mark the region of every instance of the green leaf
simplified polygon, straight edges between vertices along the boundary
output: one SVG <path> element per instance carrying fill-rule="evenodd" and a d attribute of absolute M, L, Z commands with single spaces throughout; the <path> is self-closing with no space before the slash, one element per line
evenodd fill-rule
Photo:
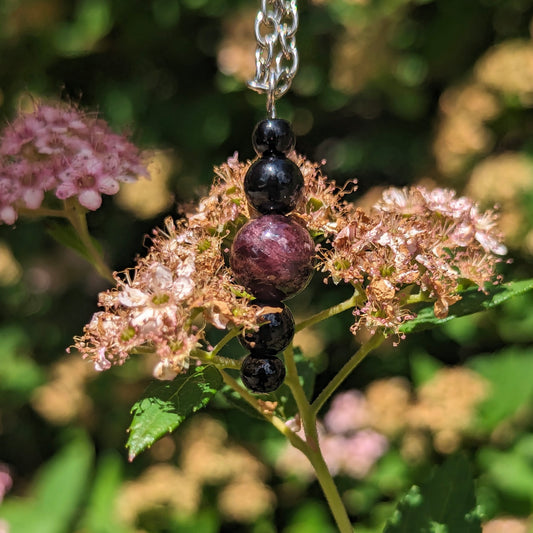
<path fill-rule="evenodd" d="M 18 400 L 28 398 L 34 389 L 44 381 L 44 376 L 42 370 L 33 359 L 29 356 L 28 340 L 25 332 L 19 327 L 12 326 L 0 328 L 0 392 L 6 391 L 15 395 Z"/>
<path fill-rule="evenodd" d="M 478 408 L 476 416 L 476 423 L 481 430 L 489 432 L 496 428 L 499 423 L 515 414 L 519 408 L 528 404 L 533 398 L 533 381 L 531 377 L 533 373 L 533 349 L 526 349 L 510 348 L 500 352 L 479 356 L 469 361 L 467 365 L 491 383 L 491 389 L 489 395 Z"/>
<path fill-rule="evenodd" d="M 488 479 L 498 490 L 507 496 L 512 499 L 520 499 L 531 502 L 533 501 L 533 468 L 531 458 L 521 452 L 520 448 L 517 444 L 511 451 L 501 451 L 489 448 L 485 448 L 481 449 L 478 455 L 478 461 Z"/>
<path fill-rule="evenodd" d="M 458 455 L 451 457 L 435 471 L 431 479 L 419 487 L 414 485 L 400 501 L 395 512 L 385 527 L 384 533 L 481 533 L 481 525 L 478 510 L 476 506 L 473 481 L 470 466 L 463 456 Z"/>
<path fill-rule="evenodd" d="M 529 279 L 495 286 L 490 286 L 485 293 L 475 288 L 471 288 L 461 293 L 462 299 L 450 307 L 450 314 L 445 318 L 440 319 L 434 316 L 433 305 L 425 307 L 419 311 L 416 318 L 403 324 L 399 330 L 403 333 L 411 333 L 428 329 L 435 327 L 450 321 L 458 317 L 467 315 L 490 309 L 500 305 L 508 299 L 521 295 L 533 289 L 533 279 Z"/>
<path fill-rule="evenodd" d="M 69 224 L 62 224 L 57 222 L 49 221 L 47 224 L 47 233 L 60 244 L 69 248 L 76 252 L 92 264 L 93 264 L 93 258 L 80 238 L 74 227 Z M 101 253 L 102 248 L 99 242 L 93 238 L 91 239 L 96 249 Z"/>
<path fill-rule="evenodd" d="M 202 366 L 191 369 L 188 374 L 179 376 L 170 382 L 154 382 L 149 385 L 143 397 L 135 403 L 132 409 L 133 419 L 129 429 L 130 434 L 126 446 L 129 450 L 129 460 L 133 460 L 138 454 L 146 449 L 167 433 L 174 431 L 189 415 L 205 407 L 222 385 L 222 377 L 216 368 L 212 366 Z"/>
<path fill-rule="evenodd" d="M 92 489 L 88 501 L 87 509 L 85 514 L 81 521 L 80 530 L 86 531 L 92 533 L 127 533 L 131 530 L 119 525 L 117 522 L 115 509 L 116 497 L 122 483 L 122 460 L 119 454 L 115 452 L 108 452 L 99 460 Z"/>
<path fill-rule="evenodd" d="M 81 436 L 65 447 L 42 468 L 30 493 L 30 497 L 26 499 L 8 498 L 0 508 L 0 517 L 10 523 L 10 533 L 65 533 L 72 531 L 71 526 L 79 506 L 85 494 L 87 482 L 92 464 L 93 450 L 91 444 L 85 436 Z"/>
<path fill-rule="evenodd" d="M 419 350 L 410 354 L 409 359 L 411 370 L 411 375 L 414 383 L 417 388 L 433 378 L 437 371 L 444 366 L 441 362 L 428 354 L 428 353 Z"/>

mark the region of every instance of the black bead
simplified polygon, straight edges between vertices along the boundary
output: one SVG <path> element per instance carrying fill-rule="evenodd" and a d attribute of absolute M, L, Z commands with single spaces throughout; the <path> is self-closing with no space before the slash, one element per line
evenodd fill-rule
<path fill-rule="evenodd" d="M 244 358 L 241 368 L 241 378 L 245 386 L 251 391 L 257 393 L 267 393 L 275 390 L 282 384 L 286 374 L 285 368 L 283 362 L 277 357 L 268 355 L 260 356 L 254 354 L 250 354 Z"/>
<path fill-rule="evenodd" d="M 265 313 L 260 316 L 260 322 L 268 322 L 261 325 L 257 331 L 246 331 L 243 335 L 239 337 L 241 344 L 251 352 L 256 353 L 270 355 L 274 355 L 286 349 L 293 339 L 295 323 L 291 311 L 281 303 L 279 307 L 283 307 L 282 311 Z"/>
<path fill-rule="evenodd" d="M 247 171 L 244 182 L 244 189 L 249 203 L 258 211 L 263 214 L 286 214 L 294 209 L 303 189 L 304 183 L 303 177 L 297 165 L 287 158 L 272 155 L 260 159 L 254 162 Z"/>
<path fill-rule="evenodd" d="M 258 155 L 274 153 L 285 154 L 294 149 L 295 143 L 295 138 L 290 123 L 282 119 L 267 119 L 258 123 L 253 131 L 252 138 L 253 147 Z"/>

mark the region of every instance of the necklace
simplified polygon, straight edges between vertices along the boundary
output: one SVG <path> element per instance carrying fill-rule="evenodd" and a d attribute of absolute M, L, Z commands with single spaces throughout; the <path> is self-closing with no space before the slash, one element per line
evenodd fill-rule
<path fill-rule="evenodd" d="M 277 355 L 290 345 L 294 334 L 294 320 L 290 311 L 282 302 L 302 291 L 310 281 L 313 270 L 314 244 L 306 228 L 290 217 L 303 193 L 304 183 L 302 173 L 296 163 L 287 156 L 294 150 L 295 140 L 291 126 L 286 120 L 276 117 L 276 100 L 287 92 L 299 66 L 295 35 L 298 25 L 297 1 L 263 0 L 255 21 L 256 49 L 256 76 L 248 85 L 254 90 L 267 95 L 267 118 L 256 125 L 252 135 L 252 144 L 259 158 L 249 167 L 244 179 L 244 192 L 252 211 L 260 215 L 246 223 L 237 234 L 231 247 L 230 264 L 236 281 L 246 287 L 264 309 L 260 315 L 264 322 L 257 331 L 243 334 L 241 343 L 251 352 L 242 362 L 241 375 L 243 382 L 251 391 L 259 393 L 271 392 L 280 386 L 285 376 L 285 367 Z"/>

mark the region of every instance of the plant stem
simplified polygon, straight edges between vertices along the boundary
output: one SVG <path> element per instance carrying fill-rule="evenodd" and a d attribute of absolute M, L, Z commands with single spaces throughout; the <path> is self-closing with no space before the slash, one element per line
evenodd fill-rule
<path fill-rule="evenodd" d="M 318 449 L 318 437 L 316 427 L 316 418 L 311 409 L 300 381 L 294 357 L 294 353 L 292 343 L 284 352 L 284 356 L 287 372 L 285 382 L 289 387 L 295 400 L 306 435 L 308 444 L 314 449 Z"/>
<path fill-rule="evenodd" d="M 317 479 L 321 487 L 340 532 L 343 533 L 353 533 L 354 529 L 345 508 L 344 504 L 333 479 L 328 469 L 319 448 L 317 451 L 310 450 L 306 455 L 314 468 Z"/>
<path fill-rule="evenodd" d="M 115 282 L 111 269 L 108 267 L 100 253 L 95 246 L 91 237 L 88 229 L 85 210 L 81 206 L 76 200 L 68 199 L 65 203 L 65 208 L 66 216 L 78 234 L 78 236 L 88 252 L 94 266 L 99 274 L 104 278 L 114 284 Z"/>
<path fill-rule="evenodd" d="M 214 351 L 208 352 L 204 350 L 199 349 L 195 349 L 190 352 L 190 356 L 195 358 L 199 360 L 204 363 L 212 364 L 220 371 L 226 368 L 237 370 L 241 368 L 241 361 L 225 357 L 218 356 L 214 355 Z"/>
<path fill-rule="evenodd" d="M 360 346 L 358 350 L 347 362 L 322 391 L 312 404 L 311 408 L 315 416 L 318 413 L 325 403 L 340 385 L 365 357 L 368 353 L 379 346 L 384 341 L 385 337 L 382 333 L 378 331 L 366 342 Z"/>
<path fill-rule="evenodd" d="M 232 329 L 221 339 L 210 353 L 213 357 L 217 355 L 220 351 L 229 341 L 238 336 L 242 332 L 242 328 L 238 327 Z"/>
<path fill-rule="evenodd" d="M 305 448 L 299 448 L 307 457 L 314 469 L 317 478 L 325 496 L 334 518 L 341 533 L 353 533 L 353 528 L 339 493 L 322 455 L 318 436 L 316 415 L 308 401 L 300 382 L 294 358 L 293 348 L 291 344 L 284 352 L 287 371 L 286 383 L 290 388 L 298 408 L 306 436 Z"/>
<path fill-rule="evenodd" d="M 68 215 L 65 210 L 45 208 L 30 209 L 28 208 L 21 207 L 17 209 L 19 214 L 30 218 L 37 217 L 49 217 L 68 218 Z"/>
<path fill-rule="evenodd" d="M 303 321 L 296 325 L 295 330 L 297 332 L 313 325 L 342 312 L 355 307 L 363 295 L 356 289 L 353 295 L 348 299 L 342 302 L 322 311 Z"/>
<path fill-rule="evenodd" d="M 219 369 L 223 378 L 224 382 L 234 390 L 260 414 L 265 418 L 281 433 L 290 441 L 292 445 L 299 449 L 304 453 L 307 447 L 304 441 L 295 433 L 278 417 L 272 414 L 267 413 L 264 408 L 260 405 L 256 397 L 251 394 L 243 387 L 231 376 L 223 370 Z"/>

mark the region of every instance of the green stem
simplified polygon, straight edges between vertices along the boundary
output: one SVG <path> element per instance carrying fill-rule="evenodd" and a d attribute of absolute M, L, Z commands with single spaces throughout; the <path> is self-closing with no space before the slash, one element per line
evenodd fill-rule
<path fill-rule="evenodd" d="M 303 321 L 296 325 L 295 330 L 297 332 L 316 324 L 335 315 L 345 311 L 354 307 L 359 303 L 363 295 L 356 289 L 355 293 L 348 299 L 342 302 L 322 311 Z"/>
<path fill-rule="evenodd" d="M 329 398 L 336 390 L 340 385 L 365 357 L 368 353 L 379 346 L 386 337 L 380 332 L 376 332 L 368 341 L 361 345 L 359 349 L 347 362 L 329 383 L 322 391 L 312 404 L 311 408 L 315 416 L 320 410 Z"/>
<path fill-rule="evenodd" d="M 59 210 L 47 208 L 43 208 L 31 209 L 22 207 L 17 209 L 19 214 L 30 218 L 37 217 L 51 217 L 68 218 L 68 215 L 65 210 Z"/>
<path fill-rule="evenodd" d="M 241 333 L 242 328 L 237 327 L 232 329 L 221 339 L 210 353 L 213 357 L 217 355 L 224 346 L 230 341 Z"/>
<path fill-rule="evenodd" d="M 241 361 L 225 357 L 214 355 L 214 351 L 208 352 L 204 350 L 199 349 L 195 349 L 190 352 L 190 356 L 195 358 L 201 361 L 201 362 L 214 365 L 217 369 L 221 371 L 227 368 L 237 370 L 239 370 L 241 366 Z"/>
<path fill-rule="evenodd" d="M 66 216 L 78 234 L 78 236 L 88 252 L 94 266 L 99 274 L 104 278 L 114 284 L 115 282 L 111 269 L 108 267 L 100 253 L 95 246 L 91 237 L 88 229 L 85 211 L 76 199 L 70 199 L 65 202 L 65 208 Z"/>
<path fill-rule="evenodd" d="M 427 295 L 428 294 L 421 291 L 419 293 L 413 294 L 408 296 L 403 303 L 403 305 L 407 305 L 426 302 L 431 302 L 435 300 L 431 298 Z"/>
<path fill-rule="evenodd" d="M 315 450 L 319 448 L 318 440 L 318 436 L 316 428 L 316 417 L 312 411 L 300 381 L 294 357 L 294 353 L 292 343 L 284 352 L 284 356 L 286 368 L 286 375 L 285 382 L 291 391 L 297 406 L 306 436 L 308 445 Z"/>
<path fill-rule="evenodd" d="M 334 518 L 341 533 L 353 533 L 354 530 L 341 497 L 319 449 L 316 451 L 311 450 L 306 454 L 314 469 L 315 473 L 329 506 Z"/>
<path fill-rule="evenodd" d="M 287 374 L 285 382 L 290 388 L 296 403 L 304 429 L 306 437 L 305 447 L 300 449 L 307 457 L 314 469 L 317 478 L 325 496 L 333 516 L 341 533 L 352 533 L 353 529 L 339 492 L 323 458 L 318 437 L 316 415 L 306 397 L 297 372 L 292 345 L 284 351 Z"/>
<path fill-rule="evenodd" d="M 305 442 L 284 423 L 281 419 L 274 415 L 267 413 L 263 407 L 260 404 L 257 398 L 251 394 L 243 387 L 231 376 L 223 370 L 219 369 L 225 383 L 229 386 L 236 392 L 258 412 L 262 416 L 267 420 L 281 433 L 290 441 L 293 446 L 305 453 L 306 453 L 307 446 Z"/>

